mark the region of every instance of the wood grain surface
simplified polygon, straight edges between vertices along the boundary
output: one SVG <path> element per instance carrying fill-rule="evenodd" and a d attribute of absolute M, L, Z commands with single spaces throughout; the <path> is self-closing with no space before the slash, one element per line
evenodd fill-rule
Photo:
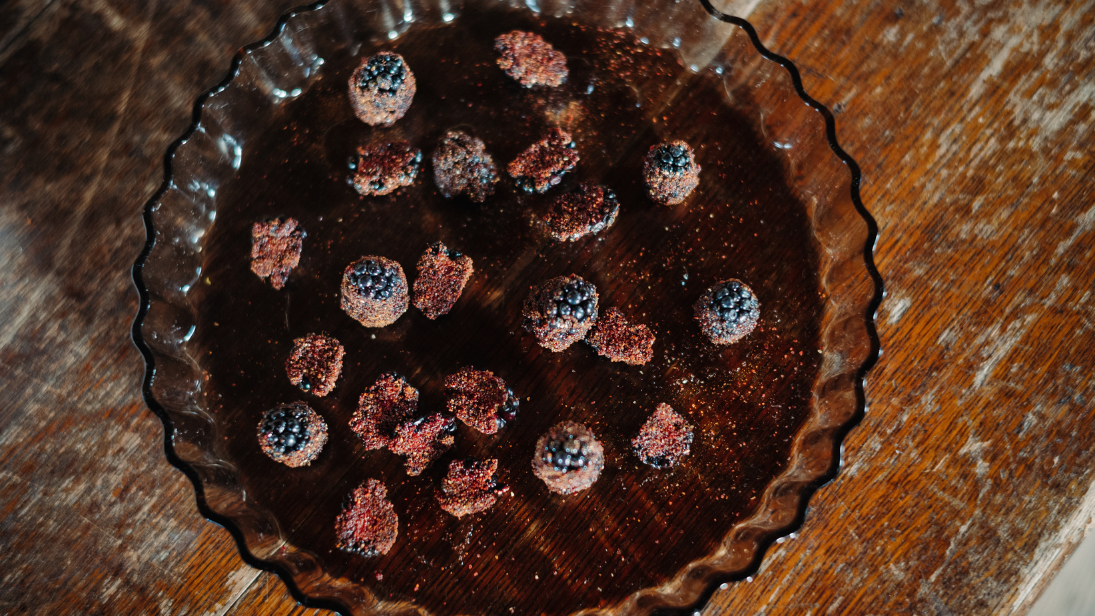
<path fill-rule="evenodd" d="M 885 354 L 867 380 L 868 413 L 846 440 L 842 474 L 814 496 L 803 526 L 793 538 L 773 546 L 756 576 L 716 592 L 705 614 L 1023 614 L 1092 523 L 1095 507 L 1095 156 L 1095 1 L 765 0 L 741 4 L 767 46 L 797 62 L 808 92 L 835 112 L 840 142 L 864 169 L 863 200 L 881 227 L 876 259 L 890 291 L 877 320 Z M 197 515 L 192 485 L 164 461 L 161 425 L 138 398 L 142 363 L 127 334 L 137 301 L 127 271 L 143 243 L 140 208 L 162 180 L 164 150 L 189 124 L 193 98 L 221 79 L 236 48 L 263 36 L 292 2 L 212 1 L 126 3 L 103 0 L 14 0 L 0 6 L 0 332 L 0 613 L 289 614 L 313 612 L 296 605 L 279 579 L 246 566 L 227 533 Z"/>

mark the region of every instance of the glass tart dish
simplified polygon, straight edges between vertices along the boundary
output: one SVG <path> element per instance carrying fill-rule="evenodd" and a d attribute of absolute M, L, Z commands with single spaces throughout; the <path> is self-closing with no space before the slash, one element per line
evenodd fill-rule
<path fill-rule="evenodd" d="M 133 269 L 142 303 L 132 333 L 147 362 L 144 398 L 165 424 L 167 457 L 194 481 L 201 513 L 232 532 L 247 563 L 278 573 L 300 602 L 352 614 L 645 613 L 700 605 L 718 585 L 754 571 L 768 544 L 799 526 L 810 494 L 837 472 L 841 441 L 865 408 L 861 380 L 879 353 L 872 320 L 883 289 L 871 257 L 876 227 L 858 199 L 859 168 L 836 144 L 832 116 L 804 93 L 792 64 L 762 48 L 751 26 L 699 2 L 332 2 L 286 14 L 270 37 L 241 51 L 224 83 L 199 99 L 192 128 L 170 148 L 165 183 L 145 208 L 148 243 Z M 453 421 L 454 446 L 414 477 L 389 450 L 367 448 L 349 426 L 362 394 L 384 373 L 398 373 L 418 390 L 421 415 L 446 411 L 446 378 L 469 366 L 491 371 L 512 390 L 518 411 L 492 434 Z M 419 258 L 436 241 L 473 259 L 474 268 L 458 300 L 430 318 L 413 306 L 385 327 L 364 327 L 340 308 L 340 282 L 349 265 L 370 254 L 400 263 L 411 286 Z M 522 326 L 522 308 L 531 286 L 572 274 L 595 286 L 600 309 L 648 326 L 655 337 L 652 360 L 638 365 L 609 361 L 584 341 L 552 353 Z M 531 469 L 538 438 L 564 420 L 588 427 L 603 448 L 603 469 L 589 488 L 565 496 L 549 490 Z M 369 126 L 355 117 L 346 86 L 362 59 L 382 51 L 399 53 L 413 72 L 418 87 L 407 113 L 389 126 Z M 351 493 L 369 479 L 381 482 L 398 518 L 398 534 L 388 553 L 367 555 L 338 549 L 335 524 Z M 499 181 L 484 199 L 445 196 L 436 185 L 430 156 L 453 128 L 475 134 L 495 159 Z M 259 447 L 255 431 L 269 409 L 302 400 L 326 422 L 326 445 L 294 469 L 274 461 Z M 761 306 L 755 329 L 732 344 L 713 344 L 695 322 L 693 304 L 713 285 L 733 278 L 746 282 Z M 525 88 L 498 69 L 493 41 L 514 29 L 538 34 L 566 57 L 568 74 L 559 86 Z M 457 517 L 440 509 L 436 495 L 451 461 L 496 459 L 505 485 L 487 510 Z M 697 188 L 680 204 L 662 205 L 649 198 L 643 178 L 644 157 L 653 145 L 678 139 L 688 142 L 700 167 Z M 354 188 L 352 162 L 361 145 L 404 142 L 421 151 L 416 175 L 389 194 L 363 195 Z M 551 201 L 584 185 L 609 186 L 616 212 L 593 233 L 563 242 L 542 229 Z M 527 192 L 505 166 L 554 127 L 567 131 L 581 160 L 539 194 Z M 300 225 L 300 262 L 274 287 L 249 269 L 252 225 L 291 217 Z M 695 430 L 687 452 L 674 467 L 643 463 L 631 443 L 660 404 L 668 405 Z M 340 342 L 341 373 L 316 395 L 285 375 L 294 340 L 321 333 Z"/>

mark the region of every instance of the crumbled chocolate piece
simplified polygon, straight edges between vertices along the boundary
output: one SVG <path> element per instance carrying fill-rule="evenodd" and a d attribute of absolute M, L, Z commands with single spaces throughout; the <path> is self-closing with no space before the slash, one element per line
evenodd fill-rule
<path fill-rule="evenodd" d="M 521 31 L 513 31 L 499 36 L 495 40 L 495 49 L 500 55 L 497 61 L 500 68 L 509 76 L 527 88 L 539 85 L 555 87 L 560 85 L 568 75 L 565 56 L 537 34 Z"/>
<path fill-rule="evenodd" d="M 354 552 L 366 557 L 372 557 L 388 553 L 394 544 L 398 534 L 398 517 L 391 502 L 387 498 L 386 488 L 381 482 L 374 479 L 368 479 L 353 491 L 346 506 L 336 519 L 335 530 L 337 538 L 337 547 L 342 550 Z"/>
<path fill-rule="evenodd" d="M 418 277 L 414 284 L 414 305 L 424 313 L 431 320 L 448 313 L 459 298 L 474 270 L 471 258 L 458 252 L 448 250 L 443 243 L 437 242 L 430 245 L 417 263 Z"/>
<path fill-rule="evenodd" d="M 404 422 L 397 426 L 393 437 L 387 445 L 390 451 L 405 458 L 405 467 L 408 475 L 415 476 L 419 475 L 434 461 L 451 448 L 455 440 L 453 434 L 456 428 L 456 422 L 452 417 L 441 414 L 435 414 L 427 417 Z"/>
<path fill-rule="evenodd" d="M 451 461 L 446 477 L 442 480 L 441 489 L 435 494 L 442 509 L 456 517 L 483 512 L 494 505 L 498 496 L 505 493 L 509 490 L 508 486 L 500 484 L 497 478 L 498 460 L 493 459 L 482 462 L 471 459 Z"/>
<path fill-rule="evenodd" d="M 644 176 L 650 196 L 655 202 L 666 205 L 675 205 L 681 203 L 694 189 L 698 184 L 698 174 L 701 168 L 695 161 L 693 150 L 685 141 L 675 141 L 655 145 L 650 148 L 644 162 Z"/>
<path fill-rule="evenodd" d="M 594 286 L 576 275 L 552 278 L 538 286 L 532 287 L 523 307 L 524 328 L 535 335 L 540 345 L 554 352 L 565 350 L 572 344 L 584 338 L 597 318 L 598 295 Z"/>
<path fill-rule="evenodd" d="M 539 141 L 530 146 L 508 165 L 507 170 L 519 188 L 528 193 L 542 193 L 552 186 L 557 185 L 561 180 L 563 175 L 575 167 L 580 158 L 570 134 L 558 128 L 551 130 Z"/>
<path fill-rule="evenodd" d="M 304 337 L 294 340 L 294 347 L 290 356 L 286 363 L 286 370 L 291 383 L 302 390 L 320 397 L 326 396 L 333 388 L 341 373 L 345 350 L 337 339 L 323 334 L 310 334 Z"/>
<path fill-rule="evenodd" d="M 327 441 L 328 436 L 326 423 L 317 413 L 303 402 L 294 402 L 280 405 L 265 412 L 263 418 L 258 427 L 258 440 L 263 453 L 275 461 L 293 468 L 309 465 L 321 452 Z"/>
<path fill-rule="evenodd" d="M 384 327 L 396 321 L 409 307 L 408 285 L 402 269 L 398 262 L 379 256 L 365 256 L 351 264 L 344 271 L 341 286 L 341 308 L 350 316 L 366 327 Z"/>
<path fill-rule="evenodd" d="M 361 438 L 367 450 L 379 449 L 388 446 L 397 426 L 416 414 L 419 394 L 403 377 L 390 372 L 382 376 L 360 396 L 358 406 L 349 423 L 350 429 Z"/>
<path fill-rule="evenodd" d="M 643 463 L 659 469 L 671 467 L 677 465 L 683 457 L 689 454 L 693 436 L 693 426 L 689 424 L 667 404 L 662 403 L 657 406 L 655 411 L 642 427 L 639 435 L 632 440 L 632 445 Z"/>
<path fill-rule="evenodd" d="M 304 239 L 307 235 L 294 218 L 273 219 L 260 223 L 254 223 L 252 230 L 251 270 L 262 279 L 269 278 L 272 288 L 279 290 L 283 288 L 292 269 L 298 265 Z"/>
<path fill-rule="evenodd" d="M 566 495 L 587 489 L 598 479 L 604 465 L 603 446 L 586 426 L 573 422 L 567 421 L 556 425 L 538 439 L 532 463 L 534 474 L 544 482 L 551 491 Z"/>
<path fill-rule="evenodd" d="M 739 280 L 731 279 L 717 284 L 706 290 L 694 305 L 695 316 L 702 330 L 714 344 L 730 344 L 739 340 L 753 331 L 759 319 L 760 305 L 752 289 Z"/>
<path fill-rule="evenodd" d="M 508 422 L 516 418 L 519 405 L 518 399 L 504 381 L 489 371 L 476 370 L 470 367 L 465 367 L 458 373 L 448 376 L 445 380 L 445 386 L 449 393 L 447 409 L 467 425 L 485 434 L 494 434 Z"/>
<path fill-rule="evenodd" d="M 653 359 L 653 344 L 656 338 L 645 324 L 631 325 L 622 312 L 615 308 L 608 308 L 599 319 L 587 337 L 587 341 L 599 354 L 616 362 L 622 362 L 632 365 L 644 365 Z"/>
<path fill-rule="evenodd" d="M 401 187 L 410 186 L 414 181 L 420 168 L 422 157 L 421 151 L 413 147 L 407 142 L 400 142 L 376 144 L 358 147 L 356 155 L 351 161 L 350 168 L 354 173 L 351 182 L 356 191 L 364 196 L 386 196 Z"/>
<path fill-rule="evenodd" d="M 552 237 L 560 241 L 574 241 L 586 235 L 598 233 L 614 224 L 620 208 L 615 195 L 612 191 L 602 186 L 583 183 L 573 190 L 556 198 L 549 208 L 544 220 Z"/>
<path fill-rule="evenodd" d="M 400 55 L 389 52 L 380 52 L 363 60 L 349 80 L 349 98 L 355 114 L 361 121 L 373 126 L 389 126 L 405 115 L 410 106 L 416 90 L 416 81 L 412 72 Z"/>
<path fill-rule="evenodd" d="M 432 157 L 435 181 L 442 194 L 448 199 L 465 193 L 474 202 L 481 203 L 494 192 L 495 185 L 498 181 L 497 170 L 492 157 L 486 152 L 484 143 L 479 139 L 460 131 L 448 131 L 442 138 Z"/>

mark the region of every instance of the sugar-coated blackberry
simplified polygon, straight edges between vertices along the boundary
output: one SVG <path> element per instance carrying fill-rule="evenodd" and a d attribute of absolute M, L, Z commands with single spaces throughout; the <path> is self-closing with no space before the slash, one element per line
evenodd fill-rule
<path fill-rule="evenodd" d="M 677 465 L 683 457 L 689 455 L 693 437 L 693 426 L 666 404 L 662 403 L 657 405 L 656 410 L 644 424 L 639 433 L 632 441 L 633 448 L 643 463 L 658 469 L 668 468 Z"/>
<path fill-rule="evenodd" d="M 554 492 L 566 495 L 589 488 L 598 478 L 604 466 L 604 455 L 603 446 L 586 426 L 575 422 L 567 421 L 554 426 L 538 439 L 532 462 L 534 474 L 539 478 Z"/>
<path fill-rule="evenodd" d="M 579 277 L 572 275 L 551 279 L 531 289 L 522 311 L 525 329 L 535 335 L 539 344 L 555 352 L 562 351 L 575 342 L 584 338 L 598 317 L 597 310 L 598 297 L 595 287 Z"/>
<path fill-rule="evenodd" d="M 499 482 L 497 475 L 498 467 L 498 459 L 492 459 L 482 462 L 472 459 L 451 461 L 447 473 L 436 496 L 442 509 L 456 517 L 483 512 L 494 505 L 498 496 L 508 491 L 508 487 Z"/>
<path fill-rule="evenodd" d="M 297 467 L 307 465 L 317 457 L 327 441 L 327 427 L 322 418 L 303 402 L 294 402 L 280 405 L 265 412 L 258 428 L 258 438 L 262 451 L 272 459 L 291 467 Z"/>
<path fill-rule="evenodd" d="M 444 379 L 447 392 L 447 409 L 467 425 L 485 434 L 493 434 L 515 418 L 519 404 L 512 390 L 508 388 L 504 380 L 494 375 L 491 371 L 477 370 L 471 367 L 466 367 Z"/>
<path fill-rule="evenodd" d="M 272 287 L 278 290 L 283 288 L 292 269 L 298 265 L 306 232 L 300 228 L 297 220 L 288 217 L 284 219 L 275 218 L 259 223 L 253 223 L 252 235 L 251 270 L 262 279 L 268 278 Z"/>
<path fill-rule="evenodd" d="M 357 148 L 356 155 L 349 160 L 349 167 L 353 174 L 349 181 L 358 193 L 364 196 L 385 196 L 402 187 L 409 186 L 415 181 L 421 165 L 422 152 L 405 141 L 367 145 Z"/>
<path fill-rule="evenodd" d="M 366 557 L 373 557 L 388 553 L 393 546 L 398 535 L 398 517 L 389 499 L 384 484 L 374 479 L 368 479 L 351 493 L 343 510 L 336 518 L 335 529 L 337 540 L 336 544 L 339 549 L 359 554 Z"/>
<path fill-rule="evenodd" d="M 432 320 L 449 312 L 460 297 L 467 283 L 474 271 L 473 260 L 457 251 L 448 249 L 442 242 L 435 242 L 428 247 L 417 263 L 418 278 L 414 281 L 414 305 L 422 311 L 426 317 Z"/>
<path fill-rule="evenodd" d="M 609 189 L 603 186 L 583 183 L 574 189 L 560 196 L 553 201 L 544 218 L 548 231 L 558 241 L 575 241 L 587 235 L 599 233 L 614 224 L 620 209 L 620 205 L 614 193 Z"/>
<path fill-rule="evenodd" d="M 294 341 L 294 347 L 286 363 L 286 371 L 291 383 L 303 390 L 320 397 L 326 396 L 333 389 L 341 372 L 345 350 L 338 340 L 324 334 L 309 334 Z"/>
<path fill-rule="evenodd" d="M 729 344 L 735 342 L 751 332 L 759 320 L 760 304 L 754 292 L 740 280 L 732 279 L 714 285 L 703 293 L 694 306 L 696 317 L 705 333 L 715 344 Z"/>
<path fill-rule="evenodd" d="M 365 256 L 349 265 L 344 271 L 341 289 L 341 306 L 344 311 L 367 327 L 383 327 L 394 322 L 406 311 L 410 303 L 408 285 L 401 266 L 395 261 L 379 256 Z"/>
<path fill-rule="evenodd" d="M 491 155 L 487 153 L 483 141 L 462 131 L 453 130 L 445 133 L 433 154 L 432 159 L 435 181 L 442 194 L 448 199 L 464 193 L 474 202 L 481 203 L 494 192 L 495 185 L 498 181 L 497 169 Z"/>
<path fill-rule="evenodd" d="M 655 336 L 646 325 L 640 324 L 633 325 L 619 309 L 613 307 L 606 309 L 587 337 L 587 342 L 601 355 L 615 362 L 622 362 L 633 365 L 642 365 L 652 360 Z"/>
<path fill-rule="evenodd" d="M 411 476 L 418 476 L 434 461 L 445 453 L 455 443 L 456 419 L 440 412 L 426 417 L 422 417 L 404 422 L 395 428 L 394 434 L 388 445 L 390 451 L 404 458 L 406 472 Z"/>
<path fill-rule="evenodd" d="M 361 438 L 362 442 L 367 450 L 380 449 L 389 445 L 398 426 L 413 417 L 417 412 L 419 393 L 404 377 L 394 373 L 385 373 L 360 396 L 357 409 L 352 416 L 349 425 L 350 429 Z"/>
<path fill-rule="evenodd" d="M 356 116 L 367 124 L 389 126 L 402 117 L 409 108 L 416 90 L 416 83 L 413 73 L 400 55 L 389 52 L 380 52 L 363 60 L 349 80 L 350 100 Z"/>
<path fill-rule="evenodd" d="M 560 183 L 564 175 L 575 167 L 580 159 L 575 143 L 569 133 L 555 127 L 539 140 L 524 151 L 507 166 L 507 171 L 513 178 L 518 188 L 527 193 L 543 193 L 551 187 Z"/>
<path fill-rule="evenodd" d="M 498 64 L 506 74 L 527 88 L 540 85 L 554 87 L 562 84 L 568 74 L 565 56 L 537 34 L 523 31 L 513 31 L 496 37 L 495 50 L 499 52 Z"/>
<path fill-rule="evenodd" d="M 682 140 L 657 144 L 651 147 L 646 156 L 644 163 L 644 178 L 651 198 L 656 202 L 667 205 L 674 205 L 682 202 L 698 185 L 698 174 L 701 168 L 695 161 L 694 153 L 689 145 Z"/>

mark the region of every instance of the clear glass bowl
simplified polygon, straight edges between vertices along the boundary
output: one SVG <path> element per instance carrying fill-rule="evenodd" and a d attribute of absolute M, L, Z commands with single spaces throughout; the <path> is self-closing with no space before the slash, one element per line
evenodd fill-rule
<path fill-rule="evenodd" d="M 799 526 L 810 494 L 837 472 L 842 439 L 865 408 L 861 379 L 879 354 L 872 318 L 882 295 L 882 282 L 873 266 L 874 223 L 858 200 L 859 167 L 837 146 L 831 114 L 805 94 L 792 63 L 765 50 L 747 22 L 722 15 L 705 2 L 534 2 L 511 4 L 476 0 L 461 2 L 334 1 L 286 14 L 270 37 L 241 51 L 224 83 L 198 100 L 192 127 L 168 150 L 166 181 L 144 211 L 149 241 L 133 269 L 142 303 L 132 333 L 147 362 L 144 398 L 165 424 L 167 458 L 193 480 L 201 513 L 230 530 L 248 564 L 278 573 L 301 603 L 355 614 L 436 613 L 493 613 L 509 606 L 519 613 L 649 613 L 659 608 L 697 606 L 719 585 L 754 571 L 769 543 Z M 755 484 L 752 493 L 736 493 L 737 510 L 719 519 L 704 520 L 670 497 L 650 515 L 669 517 L 662 536 L 642 524 L 620 525 L 611 539 L 626 554 L 615 568 L 592 557 L 559 561 L 551 575 L 561 581 L 541 580 L 544 562 L 528 554 L 501 567 L 509 584 L 478 583 L 460 551 L 449 563 L 407 565 L 426 590 L 410 592 L 411 575 L 339 552 L 329 544 L 330 511 L 288 513 L 263 491 L 293 483 L 271 470 L 267 460 L 233 445 L 254 440 L 253 416 L 227 405 L 211 320 L 210 264 L 233 235 L 246 161 L 264 145 L 271 129 L 324 78 L 345 84 L 337 61 L 503 8 L 531 21 L 559 18 L 590 28 L 621 29 L 680 58 L 684 70 L 674 78 L 679 86 L 703 76 L 721 85 L 722 95 L 777 170 L 809 237 L 811 295 L 818 298 L 805 326 L 820 355 L 808 360 L 799 419 L 764 438 L 754 431 L 745 450 L 778 452 L 778 461 L 766 458 L 730 477 L 723 467 L 701 462 L 704 435 L 726 420 L 717 413 L 701 418 L 691 474 L 701 486 L 733 481 Z M 512 545 L 533 550 L 557 549 L 563 533 L 549 523 L 597 510 L 597 499 L 630 499 L 641 493 L 645 469 L 599 481 L 579 509 L 553 511 L 537 504 L 519 520 L 522 527 L 547 529 Z M 333 440 L 317 464 L 290 477 L 346 493 L 361 477 L 340 467 L 361 456 L 340 423 L 366 382 L 344 377 L 342 410 L 326 409 Z M 536 504 L 535 482 L 513 472 L 513 490 Z M 618 431 L 590 420 L 609 443 L 624 443 L 634 426 Z M 468 548 L 474 528 L 464 525 L 437 532 L 436 541 L 454 543 L 453 529 L 467 533 Z M 582 586 L 603 578 L 611 589 L 599 594 Z M 432 533 L 432 529 L 404 527 L 400 539 Z M 776 365 L 775 351 L 756 351 L 762 365 Z M 427 518 L 411 516 L 403 524 L 424 525 Z M 722 355 L 743 362 L 740 348 Z M 261 399 L 263 385 L 248 394 Z"/>

